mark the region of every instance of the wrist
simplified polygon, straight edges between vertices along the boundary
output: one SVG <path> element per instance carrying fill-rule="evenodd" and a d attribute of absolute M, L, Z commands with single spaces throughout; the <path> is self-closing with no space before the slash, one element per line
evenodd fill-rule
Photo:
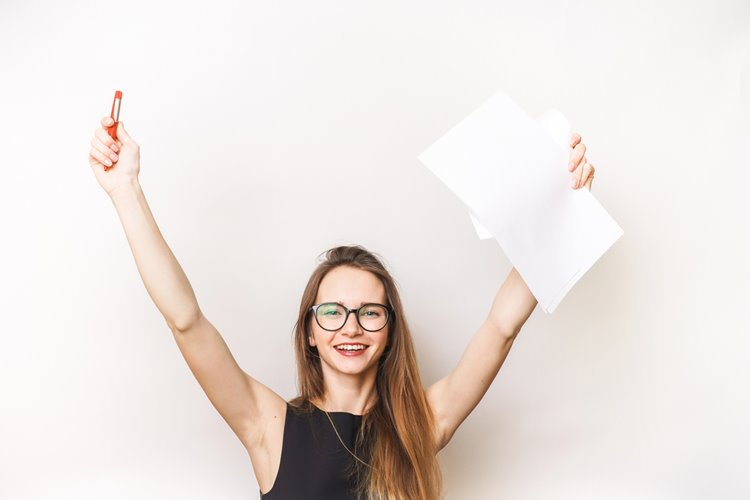
<path fill-rule="evenodd" d="M 138 194 L 142 192 L 140 185 L 137 179 L 121 184 L 112 189 L 108 194 L 113 202 L 113 203 L 117 203 L 118 200 L 127 197 L 131 197 Z"/>

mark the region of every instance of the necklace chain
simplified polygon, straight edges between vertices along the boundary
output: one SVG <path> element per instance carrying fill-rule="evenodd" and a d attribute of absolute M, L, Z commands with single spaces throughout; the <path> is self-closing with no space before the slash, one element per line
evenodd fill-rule
<path fill-rule="evenodd" d="M 329 414 L 326 410 L 323 410 L 330 422 L 339 440 L 346 450 L 357 460 L 368 467 L 372 468 L 371 465 L 363 461 L 352 452 L 346 445 L 343 441 L 336 428 Z"/>

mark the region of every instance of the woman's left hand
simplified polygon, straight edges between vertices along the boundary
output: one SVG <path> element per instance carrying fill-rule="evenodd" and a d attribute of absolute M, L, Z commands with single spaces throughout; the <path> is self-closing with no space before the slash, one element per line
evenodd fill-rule
<path fill-rule="evenodd" d="M 570 145 L 573 149 L 570 156 L 570 161 L 568 167 L 569 172 L 571 172 L 571 179 L 570 188 L 577 189 L 585 185 L 590 191 L 593 180 L 595 169 L 593 165 L 589 163 L 585 156 L 586 147 L 581 141 L 581 136 L 577 133 L 572 133 Z"/>

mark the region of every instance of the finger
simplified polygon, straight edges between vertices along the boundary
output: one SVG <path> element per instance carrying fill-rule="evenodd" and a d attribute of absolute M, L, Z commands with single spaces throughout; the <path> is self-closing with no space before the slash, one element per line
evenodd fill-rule
<path fill-rule="evenodd" d="M 592 175 L 590 175 L 584 185 L 591 191 L 592 185 L 592 184 L 594 177 L 593 172 Z"/>
<path fill-rule="evenodd" d="M 594 168 L 592 164 L 589 163 L 585 158 L 584 163 L 582 170 L 582 177 L 579 183 L 579 187 L 583 187 L 588 181 L 589 183 L 589 178 L 593 177 Z"/>
<path fill-rule="evenodd" d="M 104 157 L 109 157 L 115 163 L 118 159 L 118 154 L 113 150 L 111 146 L 109 147 L 105 144 L 96 136 L 91 140 L 92 147 L 101 152 Z"/>
<path fill-rule="evenodd" d="M 574 148 L 581 140 L 581 135 L 577 133 L 572 133 L 571 138 L 569 143 L 571 148 Z"/>
<path fill-rule="evenodd" d="M 89 162 L 91 166 L 107 166 L 109 167 L 113 165 L 113 162 L 104 154 L 96 148 L 92 147 L 89 152 Z"/>
<path fill-rule="evenodd" d="M 120 149 L 120 146 L 109 134 L 107 130 L 101 128 L 96 130 L 94 134 L 96 139 L 101 143 L 116 153 L 119 153 Z"/>
<path fill-rule="evenodd" d="M 101 120 L 102 127 L 108 135 L 111 129 L 115 124 L 114 119 L 109 116 L 104 116 Z M 117 140 L 113 139 L 113 141 L 117 147 L 116 152 L 118 151 L 123 141 L 119 133 L 116 133 Z M 122 121 L 117 122 L 117 132 L 119 132 L 119 129 L 123 127 Z"/>
<path fill-rule="evenodd" d="M 125 128 L 123 121 L 119 121 L 118 124 L 116 134 L 119 141 L 123 144 L 129 144 L 134 143 L 133 139 L 129 135 Z"/>
<path fill-rule="evenodd" d="M 586 151 L 586 146 L 582 143 L 578 143 L 575 147 L 571 152 L 570 157 L 570 161 L 568 166 L 568 170 L 572 172 L 574 169 L 580 165 L 581 160 L 584 156 Z"/>
<path fill-rule="evenodd" d="M 578 189 L 582 185 L 582 181 L 583 177 L 582 178 L 583 169 L 587 161 L 588 160 L 584 157 L 576 169 L 571 175 L 571 181 L 570 186 L 574 189 Z"/>

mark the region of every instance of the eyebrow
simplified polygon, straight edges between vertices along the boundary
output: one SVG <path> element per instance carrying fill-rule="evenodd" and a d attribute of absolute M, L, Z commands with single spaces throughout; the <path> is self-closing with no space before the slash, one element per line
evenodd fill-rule
<path fill-rule="evenodd" d="M 359 306 L 370 303 L 380 303 L 376 301 L 363 301 L 361 302 L 360 302 Z M 334 302 L 338 303 L 342 305 L 346 305 L 340 300 Z"/>

